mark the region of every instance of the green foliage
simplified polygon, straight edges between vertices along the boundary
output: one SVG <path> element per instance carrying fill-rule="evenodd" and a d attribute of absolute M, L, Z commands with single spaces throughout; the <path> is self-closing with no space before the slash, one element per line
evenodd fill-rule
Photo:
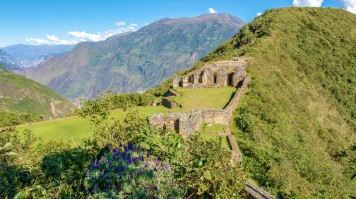
<path fill-rule="evenodd" d="M 243 97 L 235 116 L 232 132 L 236 135 L 239 146 L 244 156 L 244 166 L 250 177 L 256 181 L 274 195 L 280 198 L 347 198 L 351 195 L 355 195 L 356 182 L 350 180 L 356 169 L 355 158 L 356 129 L 355 110 L 356 76 L 356 56 L 355 52 L 356 33 L 356 19 L 355 15 L 340 9 L 302 8 L 284 8 L 270 10 L 247 25 L 236 36 L 202 59 L 202 63 L 197 63 L 196 68 L 207 62 L 225 60 L 244 55 L 248 60 L 248 75 L 252 77 L 251 83 L 247 94 Z"/>
<path fill-rule="evenodd" d="M 0 127 L 13 126 L 26 123 L 38 122 L 42 120 L 44 119 L 40 116 L 33 114 L 20 113 L 7 111 L 0 110 Z"/>

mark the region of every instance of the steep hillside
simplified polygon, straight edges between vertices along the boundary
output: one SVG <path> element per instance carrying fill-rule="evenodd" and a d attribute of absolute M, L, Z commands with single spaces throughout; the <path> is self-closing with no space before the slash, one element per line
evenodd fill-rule
<path fill-rule="evenodd" d="M 351 195 L 356 196 L 356 180 L 351 180 L 352 175 L 356 172 L 356 41 L 356 15 L 340 9 L 302 8 L 286 8 L 268 11 L 244 27 L 241 32 L 204 58 L 194 67 L 199 67 L 205 62 L 221 60 L 230 60 L 234 57 L 244 55 L 249 59 L 248 74 L 252 79 L 248 93 L 243 98 L 235 115 L 235 119 L 231 125 L 244 157 L 244 166 L 249 176 L 278 198 L 347 198 Z"/>
<path fill-rule="evenodd" d="M 21 68 L 21 63 L 20 63 L 14 58 L 10 55 L 4 51 L 0 49 L 0 64 L 3 64 L 7 69 L 12 70 L 20 70 Z"/>
<path fill-rule="evenodd" d="M 75 111 L 75 106 L 65 99 L 50 89 L 42 85 L 24 77 L 14 74 L 8 71 L 2 66 L 0 65 L 0 110 L 14 111 L 22 113 L 27 113 L 39 115 L 45 118 L 57 118 L 65 115 L 69 111 Z"/>
<path fill-rule="evenodd" d="M 20 45 L 7 46 L 2 49 L 18 61 L 21 65 L 22 66 L 26 68 L 29 67 L 35 67 L 39 65 L 41 63 L 56 55 L 70 51 L 74 46 L 72 45 L 32 45 L 18 44 Z"/>
<path fill-rule="evenodd" d="M 141 91 L 153 87 L 163 80 L 180 70 L 190 67 L 199 59 L 227 39 L 230 38 L 240 30 L 244 22 L 233 16 L 225 14 L 207 14 L 195 18 L 163 19 L 146 26 L 135 32 L 122 35 L 118 35 L 101 42 L 93 43 L 80 43 L 68 54 L 52 59 L 47 62 L 40 65 L 34 70 L 29 72 L 29 77 L 43 84 L 47 85 L 68 98 L 91 97 L 96 97 L 98 91 L 110 89 L 120 92 L 126 92 Z"/>

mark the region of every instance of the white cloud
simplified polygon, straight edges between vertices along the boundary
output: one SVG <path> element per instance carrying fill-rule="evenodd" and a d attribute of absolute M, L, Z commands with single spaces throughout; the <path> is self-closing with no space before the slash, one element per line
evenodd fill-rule
<path fill-rule="evenodd" d="M 259 12 L 258 11 L 256 15 L 257 17 L 262 15 L 264 13 Z"/>
<path fill-rule="evenodd" d="M 47 40 L 35 38 L 33 38 L 32 37 L 25 40 L 29 43 L 30 43 L 38 45 L 50 44 L 51 42 Z"/>
<path fill-rule="evenodd" d="M 68 40 L 63 40 L 59 39 L 56 35 L 46 35 L 47 39 L 33 38 L 34 37 L 28 38 L 27 37 L 26 42 L 36 45 L 43 45 L 47 44 L 50 45 L 71 44 L 76 44 L 80 42 L 91 41 L 95 42 L 104 40 L 112 36 L 122 33 L 127 32 L 136 31 L 137 29 L 138 24 L 133 23 L 128 25 L 129 26 L 124 27 L 126 23 L 124 22 L 119 22 L 115 24 L 121 28 L 115 29 L 110 29 L 103 32 L 93 33 L 88 33 L 84 31 L 72 31 L 68 32 L 68 35 L 74 39 Z"/>
<path fill-rule="evenodd" d="M 352 13 L 356 14 L 356 0 L 341 0 L 341 1 L 343 4 L 346 10 Z"/>
<path fill-rule="evenodd" d="M 302 7 L 320 7 L 322 5 L 323 1 L 324 0 L 293 0 L 293 6 Z"/>
<path fill-rule="evenodd" d="M 100 35 L 96 34 L 93 34 L 87 33 L 83 31 L 79 32 L 80 31 L 71 31 L 73 32 L 68 32 L 68 36 L 69 35 L 79 40 L 80 41 L 99 41 L 101 40 Z"/>
<path fill-rule="evenodd" d="M 54 42 L 58 42 L 59 40 L 57 36 L 53 35 L 46 35 L 48 39 L 49 40 Z"/>
<path fill-rule="evenodd" d="M 126 24 L 126 22 L 122 21 L 119 22 L 118 21 L 115 25 L 119 27 L 127 25 Z"/>
<path fill-rule="evenodd" d="M 209 13 L 217 13 L 217 11 L 212 8 L 209 8 Z"/>

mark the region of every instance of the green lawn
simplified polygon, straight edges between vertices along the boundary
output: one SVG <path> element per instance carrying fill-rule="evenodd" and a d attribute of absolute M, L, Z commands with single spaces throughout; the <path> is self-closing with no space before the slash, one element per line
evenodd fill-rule
<path fill-rule="evenodd" d="M 236 89 L 231 87 L 224 88 L 215 88 L 193 89 L 177 89 L 182 95 L 178 97 L 174 97 L 177 102 L 183 104 L 183 108 L 168 109 L 162 106 L 156 106 L 138 107 L 138 109 L 141 114 L 146 116 L 157 113 L 168 113 L 168 111 L 188 111 L 192 109 L 203 108 L 216 109 L 220 109 L 224 108 Z M 31 129 L 35 136 L 42 138 L 44 141 L 55 140 L 63 140 L 72 142 L 73 145 L 82 143 L 83 138 L 87 138 L 91 136 L 92 132 L 89 120 L 75 116 L 56 120 L 45 121 L 37 123 L 21 125 L 16 128 L 20 131 L 27 129 Z M 111 115 L 115 118 L 119 119 L 125 117 L 126 112 L 121 109 L 112 111 Z M 206 127 L 212 131 L 218 127 L 213 126 L 211 127 Z"/>
<path fill-rule="evenodd" d="M 228 137 L 226 136 L 220 136 L 212 134 L 204 133 L 199 134 L 201 135 L 204 140 L 216 140 L 218 141 L 221 137 L 221 143 L 223 147 L 227 147 L 226 148 L 231 150 L 230 143 L 229 145 Z"/>
<path fill-rule="evenodd" d="M 175 88 L 181 95 L 172 97 L 177 103 L 182 104 L 183 107 L 181 108 L 178 107 L 173 109 L 173 111 L 188 111 L 192 109 L 206 108 L 209 109 L 223 109 L 227 104 L 232 96 L 233 93 L 236 92 L 236 88 L 230 87 L 226 87 L 222 88 L 203 88 L 199 89 L 179 88 Z"/>
<path fill-rule="evenodd" d="M 41 138 L 45 141 L 54 140 L 63 140 L 73 142 L 73 144 L 81 144 L 83 138 L 89 138 L 92 134 L 91 125 L 90 127 L 89 119 L 84 119 L 77 116 L 73 116 L 75 117 L 71 117 L 55 120 L 46 121 L 37 123 L 21 125 L 16 128 L 21 132 L 26 129 L 31 129 L 35 136 Z M 138 107 L 139 112 L 143 115 L 147 116 L 158 112 L 167 113 L 169 109 L 161 106 L 154 107 L 150 106 L 146 107 Z M 121 118 L 125 117 L 126 113 L 121 109 L 112 111 L 111 115 L 115 118 Z"/>

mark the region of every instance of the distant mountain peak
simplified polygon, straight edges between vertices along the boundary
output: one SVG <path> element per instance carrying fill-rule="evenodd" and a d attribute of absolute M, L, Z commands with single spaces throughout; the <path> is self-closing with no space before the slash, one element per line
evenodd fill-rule
<path fill-rule="evenodd" d="M 29 71 L 29 77 L 52 88 L 61 94 L 73 100 L 80 98 L 96 97 L 97 91 L 104 91 L 110 89 L 116 92 L 132 92 L 143 91 L 153 87 L 177 72 L 184 69 L 192 67 L 196 61 L 237 33 L 245 23 L 236 17 L 228 14 L 208 14 L 190 18 L 175 18 L 177 19 L 164 18 L 148 25 L 134 32 L 116 35 L 100 42 L 90 42 L 80 43 L 73 48 L 70 52 L 62 56 L 53 58 L 43 63 L 33 70 Z"/>

